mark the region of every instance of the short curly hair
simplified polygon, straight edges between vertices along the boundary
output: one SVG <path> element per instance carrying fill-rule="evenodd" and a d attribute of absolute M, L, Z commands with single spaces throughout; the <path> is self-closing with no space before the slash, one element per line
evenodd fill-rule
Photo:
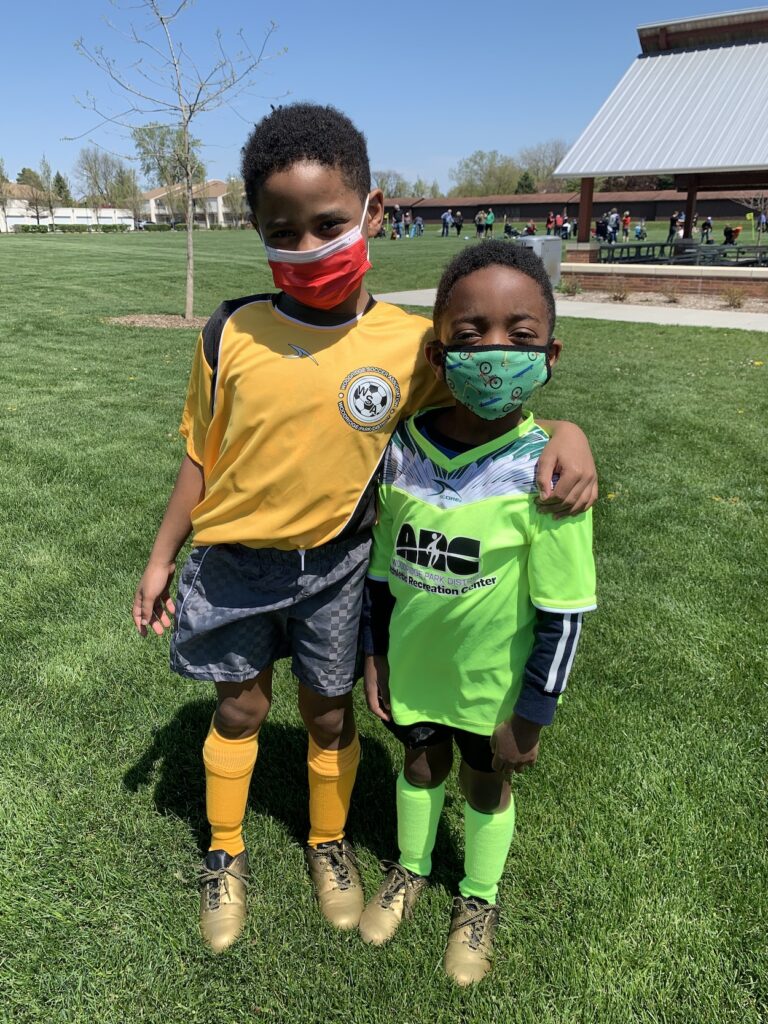
<path fill-rule="evenodd" d="M 255 125 L 243 148 L 241 165 L 246 194 L 251 210 L 255 210 L 260 188 L 272 173 L 284 170 L 300 161 L 311 161 L 340 170 L 348 184 L 364 199 L 370 191 L 371 178 L 366 139 L 347 116 L 334 107 L 298 102 L 276 108 Z"/>
<path fill-rule="evenodd" d="M 434 333 L 439 337 L 442 320 L 454 287 L 459 280 L 477 271 L 493 265 L 508 267 L 526 275 L 537 283 L 545 300 L 548 316 L 548 338 L 554 337 L 556 313 L 552 286 L 541 259 L 529 248 L 512 242 L 488 240 L 468 246 L 455 256 L 445 268 L 439 281 L 433 313 Z"/>

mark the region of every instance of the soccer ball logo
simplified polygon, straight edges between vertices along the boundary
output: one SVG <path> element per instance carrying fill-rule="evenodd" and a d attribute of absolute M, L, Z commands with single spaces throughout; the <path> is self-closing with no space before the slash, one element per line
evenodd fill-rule
<path fill-rule="evenodd" d="M 365 366 L 356 369 L 347 374 L 340 384 L 338 395 L 338 409 L 345 422 L 353 429 L 364 432 L 376 431 L 391 420 L 400 403 L 401 397 L 400 387 L 396 378 L 385 369 L 375 366 Z"/>
<path fill-rule="evenodd" d="M 361 421 L 370 422 L 377 422 L 384 418 L 392 402 L 392 392 L 390 387 L 384 380 L 372 377 L 364 377 L 355 384 L 349 394 L 349 403 L 353 412 Z"/>

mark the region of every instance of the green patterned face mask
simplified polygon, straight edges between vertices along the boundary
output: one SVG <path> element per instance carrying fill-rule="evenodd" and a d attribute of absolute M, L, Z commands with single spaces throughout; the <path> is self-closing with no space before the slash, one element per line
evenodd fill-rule
<path fill-rule="evenodd" d="M 521 407 L 536 389 L 547 383 L 551 375 L 551 369 L 548 348 L 516 345 L 512 346 L 455 346 L 443 349 L 443 361 L 446 383 L 458 402 L 483 419 L 492 420 L 500 418 Z"/>

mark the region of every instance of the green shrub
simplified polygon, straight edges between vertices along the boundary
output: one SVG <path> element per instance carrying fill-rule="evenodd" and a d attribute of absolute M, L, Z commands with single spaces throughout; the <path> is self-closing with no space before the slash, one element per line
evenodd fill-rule
<path fill-rule="evenodd" d="M 144 230 L 149 231 L 171 231 L 171 225 L 167 224 L 162 224 L 146 223 Z"/>

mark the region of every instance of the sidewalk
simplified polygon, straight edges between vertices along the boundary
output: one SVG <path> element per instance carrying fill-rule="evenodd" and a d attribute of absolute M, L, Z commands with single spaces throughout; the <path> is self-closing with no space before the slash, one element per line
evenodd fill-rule
<path fill-rule="evenodd" d="M 768 313 L 757 313 L 726 310 L 691 309 L 671 305 L 658 306 L 572 300 L 556 296 L 557 317 L 570 317 L 618 322 L 647 323 L 675 326 L 686 326 L 768 332 Z M 399 304 L 433 306 L 436 289 L 424 289 L 376 295 L 378 299 Z"/>

